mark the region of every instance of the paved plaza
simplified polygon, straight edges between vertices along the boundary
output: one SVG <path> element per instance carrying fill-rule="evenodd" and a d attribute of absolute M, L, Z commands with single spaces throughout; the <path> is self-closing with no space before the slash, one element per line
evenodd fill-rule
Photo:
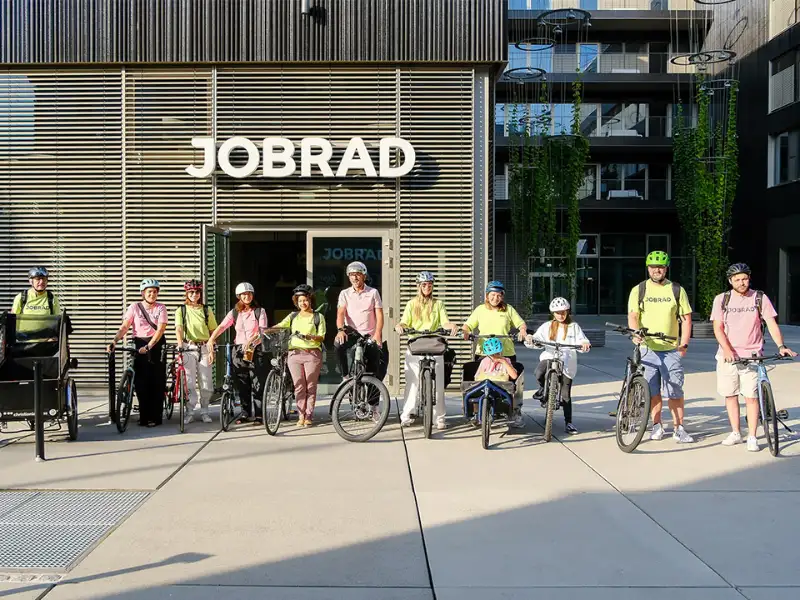
<path fill-rule="evenodd" d="M 420 428 L 400 429 L 396 411 L 384 430 L 366 445 L 342 441 L 326 419 L 312 429 L 282 428 L 277 438 L 269 438 L 261 427 L 245 426 L 220 434 L 217 424 L 192 423 L 181 436 L 176 421 L 152 430 L 133 426 L 121 437 L 106 421 L 104 397 L 82 395 L 80 441 L 69 443 L 63 434 L 48 434 L 47 462 L 35 463 L 32 434 L 14 425 L 0 439 L 0 498 L 0 548 L 10 549 L 16 530 L 8 514 L 24 514 L 25 505 L 55 497 L 66 513 L 73 499 L 109 504 L 106 521 L 89 507 L 61 523 L 57 518 L 25 523 L 39 531 L 42 557 L 56 551 L 61 539 L 95 527 L 105 527 L 97 544 L 68 570 L 0 571 L 0 599 L 135 599 L 426 600 L 616 599 L 775 600 L 800 597 L 800 519 L 800 436 L 783 435 L 781 457 L 718 445 L 729 429 L 722 400 L 715 395 L 714 342 L 693 340 L 687 359 L 687 429 L 697 440 L 692 445 L 645 441 L 633 455 L 622 454 L 614 442 L 612 411 L 629 343 L 619 335 L 609 335 L 607 345 L 583 356 L 573 393 L 578 436 L 564 436 L 562 415 L 557 413 L 552 443 L 542 441 L 543 411 L 530 399 L 525 406 L 526 428 L 518 431 L 496 425 L 488 452 L 481 448 L 480 433 L 462 421 L 458 396 L 448 397 L 448 429 L 425 441 Z M 790 409 L 790 426 L 799 426 L 800 364 L 783 362 L 770 373 L 779 407 Z M 528 399 L 538 352 L 519 350 L 528 373 Z M 788 344 L 800 349 L 800 328 L 785 328 Z M 65 489 L 83 493 L 47 495 Z"/>

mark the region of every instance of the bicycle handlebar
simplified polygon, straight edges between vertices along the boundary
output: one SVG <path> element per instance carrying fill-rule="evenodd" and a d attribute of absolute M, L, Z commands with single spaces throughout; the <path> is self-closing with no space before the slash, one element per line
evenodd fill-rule
<path fill-rule="evenodd" d="M 355 337 L 358 339 L 362 339 L 369 343 L 378 344 L 371 335 L 367 334 L 362 334 L 356 330 L 349 326 L 345 325 L 344 328 L 344 332 L 349 336 Z"/>
<path fill-rule="evenodd" d="M 509 335 L 497 334 L 477 335 L 469 332 L 468 336 L 470 340 L 484 339 L 495 338 L 504 339 L 504 338 L 516 340 L 516 336 Z"/>
<path fill-rule="evenodd" d="M 404 329 L 403 334 L 410 335 L 417 335 L 418 337 L 461 337 L 457 335 L 455 336 L 451 336 L 450 330 L 446 330 L 442 328 L 435 330 L 417 330 L 410 328 L 406 328 L 408 329 Z"/>
<path fill-rule="evenodd" d="M 778 354 L 773 355 L 765 356 L 755 356 L 747 358 L 740 358 L 732 362 L 732 364 L 746 365 L 751 363 L 771 361 L 772 360 L 793 360 L 793 357 L 789 356 L 785 356 Z"/>
<path fill-rule="evenodd" d="M 606 321 L 605 326 L 611 328 L 620 333 L 627 336 L 634 336 L 654 338 L 666 341 L 676 341 L 677 337 L 668 336 L 662 333 L 649 333 L 647 328 L 643 327 L 637 330 L 615 324 Z"/>
<path fill-rule="evenodd" d="M 552 342 L 546 341 L 541 341 L 534 339 L 532 344 L 540 346 L 548 346 L 556 348 L 565 348 L 576 349 L 580 350 L 584 347 L 581 345 L 569 344 Z"/>

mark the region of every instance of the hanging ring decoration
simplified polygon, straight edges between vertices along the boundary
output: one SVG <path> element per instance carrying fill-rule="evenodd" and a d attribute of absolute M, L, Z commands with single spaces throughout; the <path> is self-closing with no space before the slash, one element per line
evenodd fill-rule
<path fill-rule="evenodd" d="M 535 67 L 521 67 L 508 70 L 502 76 L 507 80 L 519 83 L 527 83 L 541 81 L 546 78 L 546 71 L 543 69 Z"/>
<path fill-rule="evenodd" d="M 715 49 L 691 53 L 686 53 L 675 55 L 670 59 L 670 63 L 679 66 L 693 66 L 704 67 L 708 65 L 733 61 L 737 54 L 735 51 L 724 49 Z"/>
<path fill-rule="evenodd" d="M 731 49 L 740 39 L 747 28 L 748 24 L 748 17 L 744 16 L 737 21 L 731 29 L 722 46 L 724 49 Z"/>
<path fill-rule="evenodd" d="M 548 50 L 554 47 L 557 42 L 554 38 L 543 36 L 537 37 L 527 38 L 515 43 L 515 47 L 520 50 L 527 52 L 538 52 Z"/>
<path fill-rule="evenodd" d="M 717 5 L 721 5 L 733 2 L 736 0 L 694 0 L 697 4 L 714 6 Z"/>
<path fill-rule="evenodd" d="M 700 90 L 711 95 L 716 91 L 726 91 L 731 89 L 736 84 L 738 84 L 738 80 L 730 78 L 720 78 L 718 79 L 709 79 L 704 81 L 700 86 Z"/>
<path fill-rule="evenodd" d="M 573 26 L 581 27 L 585 26 L 590 27 L 591 15 L 588 11 L 577 8 L 564 8 L 560 9 L 554 9 L 543 12 L 537 19 L 537 23 L 541 26 L 554 27 L 554 33 L 559 34 L 564 29 Z"/>

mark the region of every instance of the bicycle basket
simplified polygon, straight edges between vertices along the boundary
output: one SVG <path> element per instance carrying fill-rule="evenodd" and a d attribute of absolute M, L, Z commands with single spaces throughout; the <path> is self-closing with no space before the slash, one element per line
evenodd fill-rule
<path fill-rule="evenodd" d="M 446 341 L 443 337 L 421 337 L 409 341 L 408 347 L 412 355 L 442 355 L 447 351 L 448 347 Z"/>
<path fill-rule="evenodd" d="M 280 353 L 286 351 L 288 348 L 288 344 L 292 333 L 287 329 L 283 329 L 263 335 L 264 351 L 275 353 Z"/>

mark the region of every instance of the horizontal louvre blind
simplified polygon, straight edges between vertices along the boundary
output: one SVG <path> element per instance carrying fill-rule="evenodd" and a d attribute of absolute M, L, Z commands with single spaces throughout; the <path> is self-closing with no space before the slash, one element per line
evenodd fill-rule
<path fill-rule="evenodd" d="M 774 74 L 770 78 L 770 111 L 776 110 L 791 103 L 795 100 L 795 75 L 796 67 L 792 65 Z"/>
<path fill-rule="evenodd" d="M 419 176 L 401 179 L 400 210 L 400 309 L 416 294 L 415 275 L 422 270 L 431 270 L 439 280 L 434 293 L 444 301 L 452 322 L 462 325 L 472 310 L 473 160 L 473 70 L 409 69 L 400 72 L 400 136 L 410 141 L 417 151 Z M 460 350 L 459 365 L 467 358 L 467 343 L 450 342 Z M 460 368 L 454 374 L 454 381 L 460 380 Z"/>
<path fill-rule="evenodd" d="M 121 212 L 121 80 L 119 71 L 71 69 L 67 71 L 0 70 L 0 283 L 0 304 L 3 310 L 10 309 L 13 296 L 28 287 L 27 270 L 34 265 L 46 266 L 51 273 L 50 289 L 58 295 L 62 306 L 70 312 L 76 330 L 71 339 L 72 355 L 81 363 L 75 374 L 80 382 L 105 382 L 105 357 L 101 347 L 117 328 L 122 305 Z"/>
<path fill-rule="evenodd" d="M 380 138 L 396 136 L 397 110 L 396 70 L 392 68 L 348 69 L 316 69 L 287 68 L 270 70 L 219 70 L 217 77 L 217 140 L 222 141 L 233 136 L 247 137 L 259 147 L 264 137 L 282 137 L 290 139 L 295 145 L 296 174 L 287 178 L 262 178 L 261 164 L 251 178 L 233 179 L 222 173 L 218 174 L 218 221 L 342 222 L 346 223 L 392 221 L 396 219 L 396 189 L 394 180 L 360 177 L 352 172 L 345 178 L 323 178 L 315 165 L 310 178 L 300 178 L 300 140 L 305 137 L 321 137 L 331 142 L 334 148 L 331 168 L 335 172 L 345 147 L 352 137 L 363 138 L 375 166 L 379 165 L 378 146 Z"/>

